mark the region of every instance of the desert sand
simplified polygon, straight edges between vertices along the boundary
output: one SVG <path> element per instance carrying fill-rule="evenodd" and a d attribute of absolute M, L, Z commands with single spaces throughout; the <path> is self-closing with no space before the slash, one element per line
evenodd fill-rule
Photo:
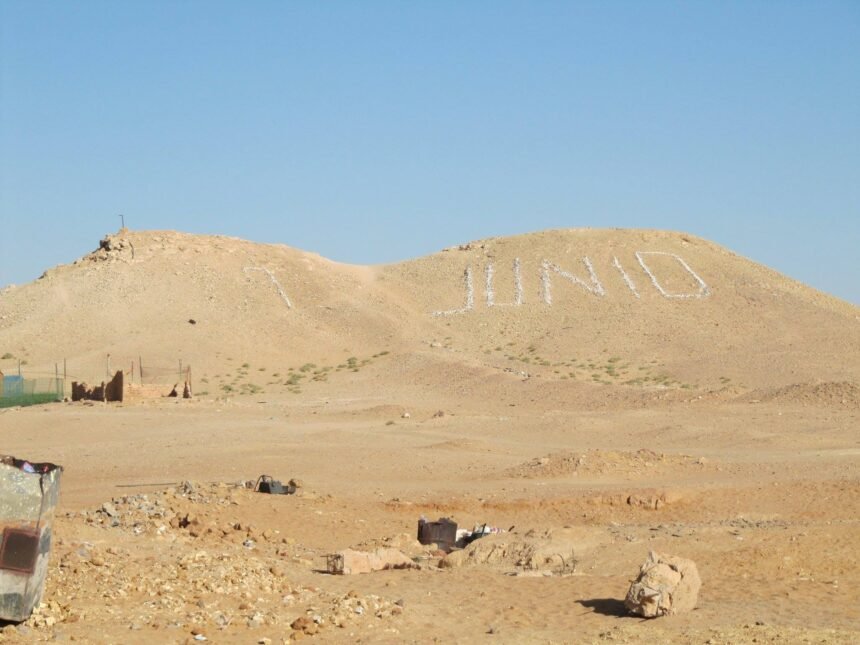
<path fill-rule="evenodd" d="M 50 269 L 33 283 L 0 290 L 0 370 L 50 377 L 65 359 L 68 378 L 93 383 L 106 378 L 106 359 L 135 379 L 132 362 L 167 383 L 178 380 L 178 363 L 191 368 L 194 397 L 126 403 L 69 402 L 0 410 L 1 452 L 65 467 L 44 603 L 29 621 L 0 631 L 4 641 L 73 640 L 98 643 L 270 642 L 721 643 L 860 643 L 860 616 L 855 597 L 860 579 L 860 310 L 692 235 L 657 231 L 576 229 L 470 242 L 415 260 L 384 266 L 349 266 L 286 246 L 164 231 L 120 232 L 74 263 Z M 692 559 L 702 579 L 696 610 L 652 619 L 630 616 L 622 605 L 628 588 L 650 550 Z M 446 567 L 436 549 L 415 544 L 417 520 L 452 517 L 464 528 L 486 524 L 505 529 L 497 548 Z M 340 576 L 325 574 L 326 555 L 344 548 L 395 547 L 416 560 L 417 568 Z M 527 566 L 515 556 L 516 547 L 538 535 L 575 553 L 572 566 Z M 262 474 L 302 483 L 297 495 L 271 497 L 240 486 Z"/>

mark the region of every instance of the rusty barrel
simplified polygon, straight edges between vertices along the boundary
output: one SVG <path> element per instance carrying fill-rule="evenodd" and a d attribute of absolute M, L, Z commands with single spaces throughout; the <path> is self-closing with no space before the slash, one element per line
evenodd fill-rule
<path fill-rule="evenodd" d="M 422 518 L 418 523 L 418 541 L 422 544 L 426 545 L 436 543 L 442 550 L 449 551 L 453 548 L 456 541 L 457 523 L 447 518 L 441 518 L 435 522 L 429 522 Z"/>

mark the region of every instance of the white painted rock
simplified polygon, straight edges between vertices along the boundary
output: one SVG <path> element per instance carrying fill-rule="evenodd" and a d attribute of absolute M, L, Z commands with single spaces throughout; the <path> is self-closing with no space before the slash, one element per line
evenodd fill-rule
<path fill-rule="evenodd" d="M 650 618 L 690 611 L 695 608 L 701 582 L 696 565 L 693 561 L 671 555 L 661 554 L 651 551 L 646 561 L 641 566 L 638 578 L 630 585 L 625 601 L 625 606 L 631 613 Z"/>

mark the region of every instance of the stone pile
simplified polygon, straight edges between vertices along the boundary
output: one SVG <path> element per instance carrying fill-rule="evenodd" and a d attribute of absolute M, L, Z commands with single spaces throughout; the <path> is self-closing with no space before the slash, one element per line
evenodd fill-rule
<path fill-rule="evenodd" d="M 328 591 L 310 585 L 312 563 L 319 553 L 273 531 L 223 519 L 230 516 L 235 503 L 252 504 L 269 498 L 236 485 L 216 484 L 198 485 L 189 482 L 158 492 L 117 497 L 90 510 L 57 517 L 57 535 L 49 564 L 48 583 L 43 601 L 25 624 L 7 627 L 0 640 L 100 639 L 99 634 L 115 634 L 100 640 L 117 642 L 116 631 L 129 632 L 128 640 L 156 642 L 176 642 L 209 640 L 251 642 L 280 641 L 285 633 L 299 639 L 328 629 L 359 628 L 369 621 L 389 620 L 403 612 L 402 606 L 378 596 Z"/>

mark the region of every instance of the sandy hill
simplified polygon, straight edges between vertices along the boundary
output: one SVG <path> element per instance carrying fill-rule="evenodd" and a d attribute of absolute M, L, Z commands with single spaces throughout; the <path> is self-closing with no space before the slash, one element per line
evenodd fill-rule
<path fill-rule="evenodd" d="M 833 395 L 856 402 L 860 375 L 860 308 L 819 292 L 697 237 L 660 231 L 574 229 L 473 242 L 413 261 L 374 267 L 349 266 L 282 245 L 259 244 L 220 236 L 201 236 L 162 231 L 122 232 L 104 239 L 99 249 L 73 263 L 48 270 L 38 281 L 0 292 L 0 356 L 0 370 L 16 369 L 20 358 L 30 374 L 50 374 L 65 357 L 70 376 L 92 381 L 103 377 L 108 353 L 115 369 L 141 359 L 152 375 L 162 369 L 169 381 L 178 362 L 193 366 L 197 390 L 213 396 L 236 393 L 333 395 L 333 384 L 366 392 L 397 388 L 404 398 L 442 396 L 542 398 L 550 408 L 574 401 L 626 400 L 639 402 L 662 398 L 780 396 L 796 399 Z"/>

